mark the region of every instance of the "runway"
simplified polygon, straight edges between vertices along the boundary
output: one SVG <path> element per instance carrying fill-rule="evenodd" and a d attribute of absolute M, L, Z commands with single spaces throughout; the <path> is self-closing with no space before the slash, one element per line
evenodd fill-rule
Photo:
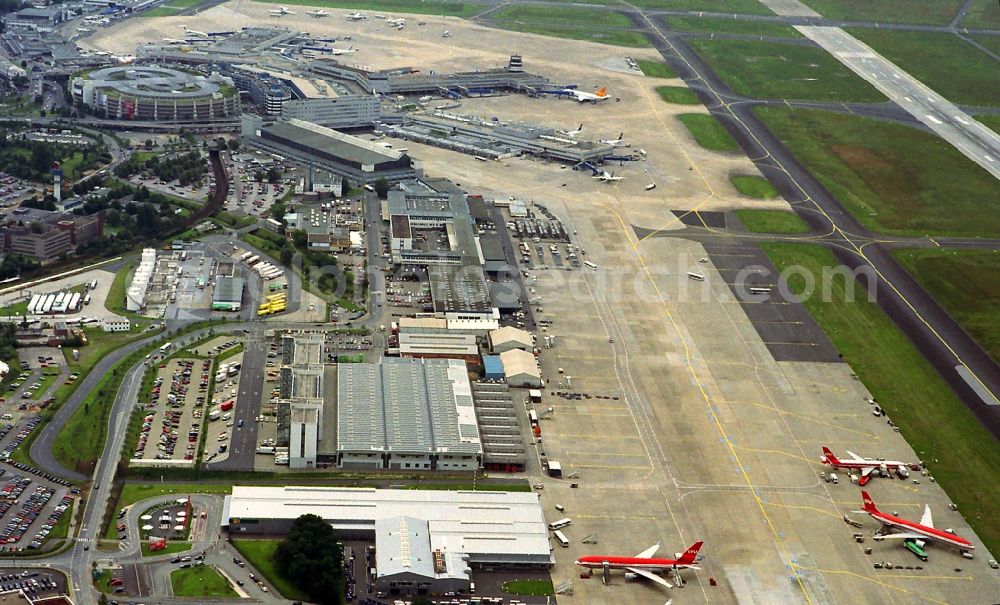
<path fill-rule="evenodd" d="M 995 177 L 1000 180 L 1000 135 L 979 123 L 952 103 L 840 28 L 815 26 L 796 26 L 797 30 L 827 51 L 839 61 L 873 86 Z"/>

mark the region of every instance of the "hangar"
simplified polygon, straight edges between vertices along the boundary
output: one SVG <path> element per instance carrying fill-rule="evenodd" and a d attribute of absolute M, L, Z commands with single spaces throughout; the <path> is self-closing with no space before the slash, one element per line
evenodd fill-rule
<path fill-rule="evenodd" d="M 436 594 L 469 590 L 470 570 L 482 568 L 499 569 L 548 569 L 554 562 L 544 518 L 537 494 L 530 492 L 415 490 L 361 488 L 271 486 L 237 486 L 225 497 L 222 523 L 231 535 L 273 535 L 287 532 L 296 518 L 306 513 L 316 514 L 329 521 L 340 539 L 374 539 L 376 547 L 376 584 L 387 593 L 416 592 Z"/>

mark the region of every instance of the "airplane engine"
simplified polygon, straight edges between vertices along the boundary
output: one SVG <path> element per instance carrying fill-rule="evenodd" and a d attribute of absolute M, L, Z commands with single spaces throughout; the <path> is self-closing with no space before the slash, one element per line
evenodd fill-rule
<path fill-rule="evenodd" d="M 638 575 L 632 572 L 625 572 L 624 576 L 627 581 L 637 580 Z"/>

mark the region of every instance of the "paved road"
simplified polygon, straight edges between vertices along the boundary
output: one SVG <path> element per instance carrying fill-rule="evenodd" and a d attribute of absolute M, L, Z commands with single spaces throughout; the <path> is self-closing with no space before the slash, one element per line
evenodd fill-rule
<path fill-rule="evenodd" d="M 858 40 L 841 29 L 833 27 L 799 26 L 798 30 L 826 50 L 842 63 L 955 147 L 967 157 L 981 166 L 996 178 L 1000 179 L 1000 135 L 979 123 L 942 96 L 895 65 Z"/>
<path fill-rule="evenodd" d="M 256 452 L 258 425 L 254 418 L 260 413 L 260 407 L 249 402 L 260 402 L 268 398 L 264 391 L 264 376 L 268 347 L 262 331 L 258 328 L 244 337 L 244 350 L 236 400 L 237 404 L 233 410 L 233 426 L 227 428 L 231 435 L 227 459 L 205 465 L 208 470 L 229 470 L 252 471 Z M 215 447 L 213 436 L 209 433 L 206 445 L 206 454 Z"/>

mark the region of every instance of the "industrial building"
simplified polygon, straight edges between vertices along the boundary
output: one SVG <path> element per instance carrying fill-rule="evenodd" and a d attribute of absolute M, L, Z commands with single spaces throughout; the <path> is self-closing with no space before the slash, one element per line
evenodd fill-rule
<path fill-rule="evenodd" d="M 241 309 L 244 286 L 244 279 L 230 276 L 219 276 L 216 283 L 213 294 L 212 307 L 213 310 L 227 311 L 238 311 Z"/>
<path fill-rule="evenodd" d="M 409 156 L 363 139 L 336 131 L 326 127 L 296 119 L 279 120 L 270 126 L 264 126 L 261 117 L 245 114 L 242 120 L 242 134 L 244 142 L 252 147 L 307 163 L 311 162 L 339 176 L 347 178 L 352 184 L 367 184 L 383 178 L 391 182 L 414 178 L 416 174 Z"/>
<path fill-rule="evenodd" d="M 132 65 L 94 70 L 74 78 L 70 86 L 74 103 L 91 108 L 93 112 L 105 118 L 165 122 L 191 121 L 195 122 L 234 117 L 239 113 L 240 101 L 238 92 L 230 79 L 215 73 L 208 77 L 173 68 L 151 65 Z"/>
<path fill-rule="evenodd" d="M 142 252 L 139 264 L 137 266 L 126 294 L 126 310 L 136 312 L 143 310 L 145 308 L 146 298 L 156 265 L 156 251 L 152 248 L 145 248 Z"/>
<path fill-rule="evenodd" d="M 343 468 L 374 468 L 440 470 L 475 470 L 481 466 L 482 453 L 466 364 L 455 359 L 406 359 L 384 358 L 379 363 L 339 364 L 337 370 L 337 465 Z"/>
<path fill-rule="evenodd" d="M 281 337 L 281 347 L 282 363 L 287 365 L 298 364 L 323 364 L 324 341 L 324 335 L 320 333 L 306 333 L 304 334 L 286 334 Z"/>
<path fill-rule="evenodd" d="M 505 326 L 489 332 L 489 339 L 490 349 L 497 354 L 514 349 L 521 349 L 527 351 L 533 350 L 534 346 L 534 338 L 529 332 L 512 326 Z"/>
<path fill-rule="evenodd" d="M 234 486 L 232 494 L 224 498 L 222 525 L 232 535 L 273 535 L 287 532 L 296 518 L 306 513 L 318 515 L 330 523 L 339 539 L 374 540 L 376 552 L 374 581 L 377 589 L 390 595 L 468 593 L 472 570 L 546 570 L 554 564 L 547 528 L 537 494 L 528 492 L 417 490 L 374 489 L 370 488 Z"/>
<path fill-rule="evenodd" d="M 479 349 L 476 338 L 473 334 L 447 333 L 424 333 L 408 332 L 399 334 L 396 338 L 397 342 L 395 347 L 390 344 L 388 352 L 406 358 L 437 358 L 460 359 L 468 363 L 478 363 L 480 359 Z"/>
<path fill-rule="evenodd" d="M 0 248 L 4 253 L 11 252 L 20 254 L 44 263 L 56 260 L 60 255 L 72 252 L 75 248 L 103 235 L 104 217 L 102 212 L 92 215 L 81 215 L 20 207 L 12 210 L 8 216 L 8 220 L 0 229 Z"/>

